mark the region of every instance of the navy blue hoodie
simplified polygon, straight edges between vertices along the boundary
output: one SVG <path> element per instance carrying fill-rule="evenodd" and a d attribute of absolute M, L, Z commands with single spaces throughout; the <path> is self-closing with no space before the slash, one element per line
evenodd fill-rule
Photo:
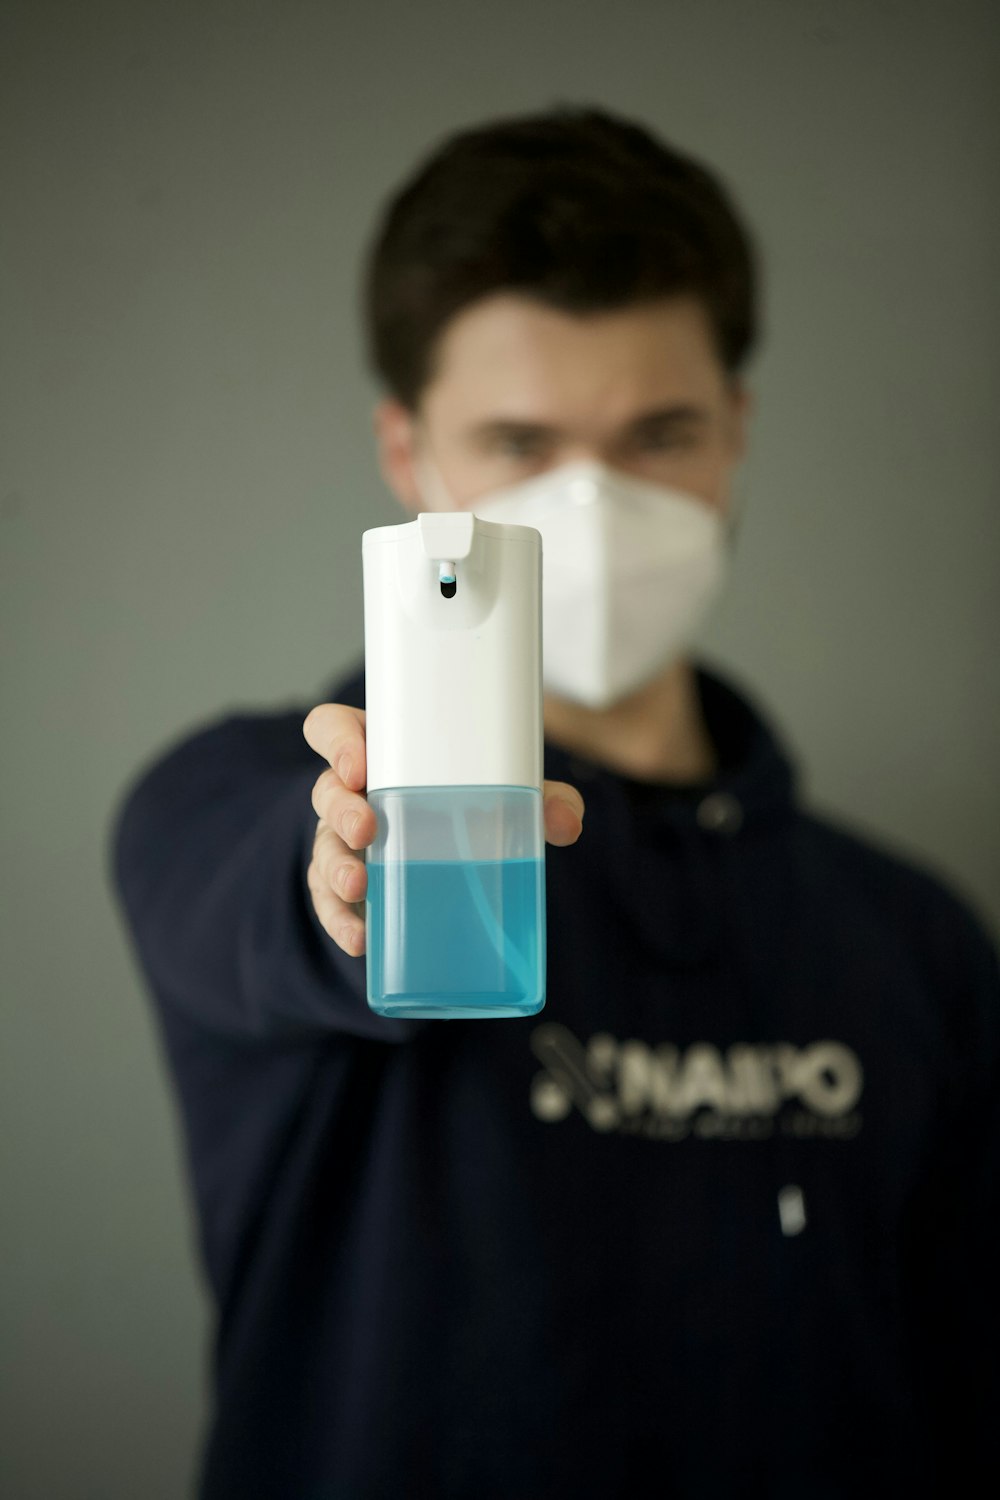
<path fill-rule="evenodd" d="M 996 1489 L 1000 992 L 996 949 L 981 921 L 945 882 L 800 806 L 795 766 L 774 731 L 734 682 L 698 664 L 697 691 L 721 767 L 710 784 L 683 787 L 637 782 L 545 743 L 545 776 L 577 784 L 587 801 L 583 834 L 575 846 L 546 848 L 547 1003 L 537 1016 L 499 1020 L 394 1020 L 369 1011 L 363 958 L 345 955 L 318 923 L 305 881 L 316 823 L 309 794 L 324 765 L 301 735 L 308 708 L 224 715 L 176 744 L 134 778 L 116 813 L 113 871 L 138 961 L 149 985 L 183 1122 L 204 1270 L 217 1313 L 212 1359 L 214 1408 L 199 1467 L 201 1500 L 614 1500 L 618 1497 L 810 1497 L 962 1494 L 979 1468 Z M 326 699 L 364 707 L 364 670 L 329 687 Z"/>

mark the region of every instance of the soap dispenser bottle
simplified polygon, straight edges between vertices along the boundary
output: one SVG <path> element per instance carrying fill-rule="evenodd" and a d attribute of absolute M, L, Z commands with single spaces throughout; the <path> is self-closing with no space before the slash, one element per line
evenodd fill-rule
<path fill-rule="evenodd" d="M 469 511 L 422 512 L 410 523 L 372 528 L 363 532 L 367 797 L 377 817 L 377 834 L 367 848 L 366 941 L 367 999 L 372 1011 L 389 1016 L 440 1018 L 505 1017 L 534 1014 L 544 1006 L 546 957 L 543 780 L 541 535 L 534 527 L 482 521 Z"/>

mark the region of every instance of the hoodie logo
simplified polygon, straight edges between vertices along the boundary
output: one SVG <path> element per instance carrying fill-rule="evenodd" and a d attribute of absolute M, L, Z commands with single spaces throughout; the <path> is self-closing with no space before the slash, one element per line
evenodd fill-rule
<path fill-rule="evenodd" d="M 585 1046 L 563 1024 L 543 1023 L 531 1032 L 530 1047 L 544 1068 L 531 1079 L 530 1108 L 539 1121 L 559 1122 L 575 1107 L 593 1129 L 649 1136 L 675 1141 L 693 1135 L 704 1138 L 763 1139 L 773 1134 L 777 1124 L 786 1134 L 849 1139 L 861 1129 L 861 1116 L 856 1107 L 863 1090 L 863 1070 L 856 1053 L 844 1043 L 825 1039 L 800 1047 L 787 1043 L 736 1043 L 722 1051 L 711 1043 L 697 1042 L 682 1049 L 667 1043 L 652 1046 L 638 1039 L 617 1040 L 608 1033 L 596 1033 Z"/>

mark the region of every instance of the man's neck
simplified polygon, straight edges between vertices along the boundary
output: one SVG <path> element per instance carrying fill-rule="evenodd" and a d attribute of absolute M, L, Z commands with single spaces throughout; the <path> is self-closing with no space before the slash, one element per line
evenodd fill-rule
<path fill-rule="evenodd" d="M 544 724 L 546 738 L 568 751 L 622 774 L 640 780 L 685 783 L 710 780 L 718 766 L 717 755 L 703 719 L 693 665 L 684 658 L 673 663 L 659 676 L 605 710 L 594 710 L 567 699 L 544 694 Z"/>

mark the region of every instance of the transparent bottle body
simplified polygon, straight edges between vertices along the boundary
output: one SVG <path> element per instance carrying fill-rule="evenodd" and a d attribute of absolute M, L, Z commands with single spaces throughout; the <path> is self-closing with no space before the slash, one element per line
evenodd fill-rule
<path fill-rule="evenodd" d="M 367 997 L 370 1008 L 383 1015 L 438 1018 L 498 1017 L 534 1014 L 544 1006 L 546 949 L 543 796 L 538 788 L 503 786 L 439 786 L 380 789 L 367 793 L 377 818 L 377 834 L 367 849 L 366 940 Z"/>

